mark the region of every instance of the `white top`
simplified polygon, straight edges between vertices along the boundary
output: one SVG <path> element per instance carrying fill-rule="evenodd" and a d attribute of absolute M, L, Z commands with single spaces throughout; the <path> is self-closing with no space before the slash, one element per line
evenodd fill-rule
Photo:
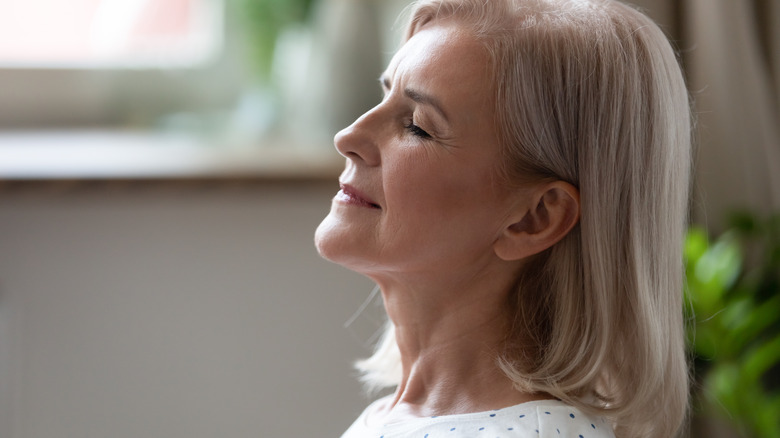
<path fill-rule="evenodd" d="M 560 438 L 614 438 L 614 433 L 608 422 L 602 418 L 587 415 L 577 409 L 557 400 L 542 400 L 529 402 L 493 411 L 422 418 L 380 426 L 368 426 L 366 420 L 367 413 L 372 410 L 373 405 L 366 409 L 341 438 Z"/>

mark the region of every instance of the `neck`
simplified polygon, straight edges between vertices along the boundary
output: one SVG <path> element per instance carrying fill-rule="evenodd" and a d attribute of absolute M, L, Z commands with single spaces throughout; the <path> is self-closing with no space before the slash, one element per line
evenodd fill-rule
<path fill-rule="evenodd" d="M 511 266 L 501 264 L 500 269 L 483 270 L 477 275 L 470 273 L 454 276 L 439 277 L 429 281 L 419 277 L 409 281 L 396 281 L 386 278 L 375 278 L 381 288 L 388 314 L 395 327 L 397 343 L 401 354 L 402 380 L 392 400 L 382 407 L 378 416 L 386 423 L 422 416 L 444 415 L 492 410 L 546 397 L 519 392 L 498 366 L 498 359 L 503 350 L 509 327 L 512 306 L 509 302 L 515 271 Z"/>

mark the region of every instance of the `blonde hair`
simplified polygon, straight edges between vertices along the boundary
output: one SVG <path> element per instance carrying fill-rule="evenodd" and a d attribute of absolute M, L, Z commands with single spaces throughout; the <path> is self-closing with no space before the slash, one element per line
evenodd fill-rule
<path fill-rule="evenodd" d="M 508 181 L 548 178 L 567 181 L 579 188 L 581 196 L 581 222 L 560 242 L 533 259 L 518 279 L 513 298 L 517 311 L 511 334 L 499 364 L 520 391 L 544 392 L 582 409 L 609 417 L 618 437 L 670 437 L 679 433 L 687 411 L 689 389 L 682 310 L 682 240 L 687 219 L 691 153 L 691 122 L 688 95 L 676 56 L 663 32 L 643 14 L 621 3 L 607 0 L 423 0 L 415 5 L 406 39 L 431 22 L 453 19 L 484 43 L 493 60 L 492 90 L 496 97 L 496 125 L 506 155 L 504 173 Z M 396 386 L 400 380 L 400 358 L 391 324 L 372 357 L 358 363 L 369 386 Z"/>

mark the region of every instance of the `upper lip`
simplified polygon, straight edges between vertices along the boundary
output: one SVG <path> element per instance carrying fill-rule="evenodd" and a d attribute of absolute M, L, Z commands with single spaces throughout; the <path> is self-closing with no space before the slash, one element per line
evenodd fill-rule
<path fill-rule="evenodd" d="M 340 183 L 340 187 L 343 192 L 348 195 L 352 197 L 357 198 L 369 204 L 378 208 L 382 207 L 378 204 L 368 196 L 361 191 L 357 189 L 351 185 L 346 183 Z"/>

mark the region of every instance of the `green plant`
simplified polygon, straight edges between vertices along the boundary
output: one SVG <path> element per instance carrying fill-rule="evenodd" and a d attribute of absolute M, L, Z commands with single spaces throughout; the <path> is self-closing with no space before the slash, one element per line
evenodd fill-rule
<path fill-rule="evenodd" d="M 706 231 L 692 226 L 687 236 L 684 249 L 687 273 L 687 300 L 686 311 L 690 322 L 689 345 L 694 357 L 694 371 L 698 387 L 697 408 L 720 414 L 734 425 L 737 431 L 747 437 L 766 438 L 780 438 L 780 296 L 780 214 L 762 222 L 752 215 L 743 213 L 733 216 L 730 229 L 713 241 L 709 240 Z"/>
<path fill-rule="evenodd" d="M 312 7 L 316 0 L 238 0 L 237 4 L 240 17 L 246 27 L 249 40 L 248 48 L 250 52 L 249 56 L 253 63 L 255 68 L 261 77 L 267 78 L 270 72 L 272 59 L 277 37 L 282 30 L 291 25 L 305 22 L 309 17 Z"/>

